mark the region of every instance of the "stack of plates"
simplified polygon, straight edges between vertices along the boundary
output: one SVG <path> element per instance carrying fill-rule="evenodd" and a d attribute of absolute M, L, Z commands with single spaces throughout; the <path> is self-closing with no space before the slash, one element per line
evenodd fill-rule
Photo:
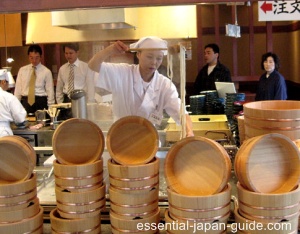
<path fill-rule="evenodd" d="M 245 93 L 226 93 L 225 109 L 225 113 L 229 122 L 232 123 L 233 117 L 235 113 L 234 110 L 234 102 L 239 101 L 244 101 L 245 99 Z"/>
<path fill-rule="evenodd" d="M 206 96 L 204 95 L 193 95 L 195 96 L 190 96 L 190 110 L 192 113 L 192 115 L 198 115 L 205 114 L 205 110 Z"/>
<path fill-rule="evenodd" d="M 214 109 L 215 103 L 219 97 L 218 96 L 217 90 L 210 90 L 206 91 L 202 91 L 201 90 L 200 95 L 205 95 L 206 97 L 206 105 L 205 103 L 206 110 L 206 114 L 214 114 Z"/>

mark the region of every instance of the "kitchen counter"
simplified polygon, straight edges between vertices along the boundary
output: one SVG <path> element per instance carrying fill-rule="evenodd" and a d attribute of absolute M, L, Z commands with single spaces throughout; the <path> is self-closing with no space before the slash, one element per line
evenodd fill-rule
<path fill-rule="evenodd" d="M 28 140 L 31 145 L 34 146 L 52 146 L 52 138 L 54 131 L 55 130 L 52 130 L 50 126 L 45 126 L 41 128 L 36 130 L 34 129 L 29 129 L 29 126 L 34 125 L 35 125 L 35 122 L 29 122 L 29 125 L 25 128 L 20 128 L 16 127 L 13 123 L 11 126 L 12 132 L 13 130 L 14 135 L 17 135 L 23 137 Z"/>

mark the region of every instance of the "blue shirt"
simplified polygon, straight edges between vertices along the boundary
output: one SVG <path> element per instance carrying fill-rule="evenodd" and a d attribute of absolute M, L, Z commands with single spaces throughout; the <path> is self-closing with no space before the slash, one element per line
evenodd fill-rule
<path fill-rule="evenodd" d="M 269 100 L 286 100 L 287 98 L 287 90 L 286 83 L 284 78 L 278 71 L 274 70 L 267 79 L 266 74 L 265 72 L 259 79 L 258 87 L 255 99 L 256 101 Z"/>

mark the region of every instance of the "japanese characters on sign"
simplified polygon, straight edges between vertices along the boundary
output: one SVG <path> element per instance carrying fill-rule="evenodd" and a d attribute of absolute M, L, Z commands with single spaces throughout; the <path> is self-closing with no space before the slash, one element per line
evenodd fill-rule
<path fill-rule="evenodd" d="M 277 0 L 273 1 L 258 1 L 259 22 L 260 21 L 283 21 L 300 20 L 300 0 L 286 0 L 278 1 L 280 0 Z"/>

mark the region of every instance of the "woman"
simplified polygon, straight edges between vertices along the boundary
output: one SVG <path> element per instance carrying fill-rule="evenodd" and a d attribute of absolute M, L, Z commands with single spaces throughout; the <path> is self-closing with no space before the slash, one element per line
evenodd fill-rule
<path fill-rule="evenodd" d="M 106 89 L 112 93 L 114 121 L 123 117 L 132 115 L 144 117 L 154 124 L 160 124 L 162 120 L 164 110 L 180 125 L 180 100 L 175 85 L 166 77 L 160 74 L 157 70 L 163 61 L 163 57 L 167 54 L 167 42 L 157 37 L 146 37 L 140 39 L 138 42 L 130 45 L 131 49 L 137 51 L 137 57 L 139 61 L 139 65 L 133 64 L 126 64 L 122 63 L 118 64 L 104 62 L 110 55 L 122 54 L 129 50 L 129 49 L 123 42 L 119 41 L 107 47 L 103 50 L 97 53 L 89 62 L 89 66 L 94 72 L 99 72 L 99 76 L 96 82 L 96 86 Z M 186 136 L 193 136 L 192 125 L 190 117 L 186 114 Z"/>
<path fill-rule="evenodd" d="M 280 65 L 278 56 L 271 52 L 265 53 L 267 54 L 262 55 L 261 68 L 266 71 L 260 78 L 258 85 L 258 87 L 255 99 L 256 101 L 267 100 L 286 100 L 287 98 L 287 90 L 285 80 L 284 78 L 278 71 Z"/>

